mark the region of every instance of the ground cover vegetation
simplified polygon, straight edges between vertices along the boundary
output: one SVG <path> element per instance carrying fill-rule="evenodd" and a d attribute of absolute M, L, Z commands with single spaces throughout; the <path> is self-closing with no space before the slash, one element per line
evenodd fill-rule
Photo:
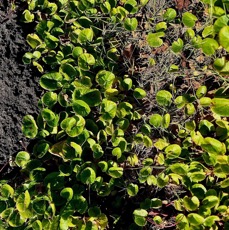
<path fill-rule="evenodd" d="M 228 82 L 229 21 L 228 17 L 229 1 L 225 0 L 180 1 L 128 0 L 80 0 L 26 0 L 21 20 L 35 29 L 25 39 L 33 50 L 23 55 L 23 62 L 35 66 L 41 75 L 39 83 L 44 92 L 39 102 L 40 114 L 36 117 L 27 114 L 23 119 L 22 132 L 26 137 L 32 139 L 31 144 L 17 154 L 11 166 L 21 168 L 22 185 L 15 187 L 13 181 L 1 180 L 0 203 L 0 229 L 129 229 L 167 229 L 202 230 L 229 229 L 229 121 L 229 95 Z"/>

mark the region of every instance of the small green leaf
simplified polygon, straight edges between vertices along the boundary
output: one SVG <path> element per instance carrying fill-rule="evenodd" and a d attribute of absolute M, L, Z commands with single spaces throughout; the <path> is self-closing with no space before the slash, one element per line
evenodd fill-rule
<path fill-rule="evenodd" d="M 135 209 L 133 213 L 134 217 L 134 221 L 138 226 L 142 226 L 141 227 L 146 225 L 147 221 L 146 220 L 146 216 L 147 218 L 148 212 L 146 210 L 142 209 L 136 209 L 136 211 Z"/>
<path fill-rule="evenodd" d="M 33 48 L 31 49 L 36 49 L 41 43 L 42 45 L 42 42 L 40 38 L 39 39 L 38 35 L 34 34 L 28 34 L 26 38 L 27 43 Z"/>
<path fill-rule="evenodd" d="M 209 55 L 213 55 L 218 48 L 219 46 L 218 42 L 214 39 L 210 38 L 206 38 L 202 40 L 202 44 L 201 48 L 202 48 L 204 54 Z"/>
<path fill-rule="evenodd" d="M 173 164 L 169 167 L 173 173 L 175 173 L 181 175 L 186 175 L 188 171 L 188 165 L 187 165 L 183 163 L 176 163 L 174 164 Z"/>
<path fill-rule="evenodd" d="M 201 98 L 205 96 L 207 92 L 207 87 L 205 86 L 201 86 L 197 89 L 196 94 L 196 95 L 198 99 Z"/>
<path fill-rule="evenodd" d="M 23 168 L 29 161 L 30 159 L 30 155 L 29 153 L 24 151 L 19 151 L 21 152 L 18 152 L 17 156 L 16 154 L 15 162 L 18 166 Z"/>
<path fill-rule="evenodd" d="M 16 201 L 16 206 L 18 211 L 21 212 L 27 211 L 25 210 L 29 207 L 30 201 L 30 195 L 27 189 L 25 192 L 20 194 Z"/>
<path fill-rule="evenodd" d="M 187 218 L 190 224 L 196 226 L 198 226 L 204 223 L 204 218 L 198 214 L 194 213 L 189 213 L 191 214 L 188 214 Z"/>
<path fill-rule="evenodd" d="M 14 193 L 14 189 L 9 185 L 8 184 L 4 184 L 1 188 L 1 193 L 2 197 L 6 198 L 13 197 Z"/>
<path fill-rule="evenodd" d="M 74 100 L 74 101 L 72 105 L 73 110 L 75 113 L 84 117 L 88 115 L 89 114 L 91 110 L 88 104 L 82 100 Z"/>
<path fill-rule="evenodd" d="M 216 221 L 220 221 L 220 218 L 219 217 L 215 215 L 210 215 L 212 216 L 208 216 L 205 220 L 204 223 L 204 226 L 211 227 L 214 225 Z"/>
<path fill-rule="evenodd" d="M 83 70 L 88 70 L 91 68 L 89 67 L 95 65 L 95 59 L 93 55 L 88 53 L 83 53 L 79 55 L 78 60 L 78 66 Z"/>
<path fill-rule="evenodd" d="M 9 216 L 8 221 L 9 225 L 12 227 L 19 227 L 23 225 L 25 221 L 25 219 L 21 216 L 19 212 L 15 211 Z"/>
<path fill-rule="evenodd" d="M 156 100 L 158 104 L 158 105 L 163 106 L 169 106 L 171 103 L 172 95 L 169 91 L 163 90 L 161 90 L 157 92 L 156 96 Z"/>
<path fill-rule="evenodd" d="M 41 98 L 43 104 L 48 107 L 50 108 L 54 106 L 57 102 L 57 94 L 53 92 L 47 92 L 42 96 L 42 100 Z"/>
<path fill-rule="evenodd" d="M 123 168 L 121 167 L 110 167 L 108 170 L 108 175 L 109 175 L 113 178 L 118 178 L 122 177 L 123 173 Z"/>
<path fill-rule="evenodd" d="M 138 192 L 139 188 L 138 190 L 138 185 L 132 183 L 128 185 L 127 188 L 127 192 L 129 196 L 136 196 Z"/>
<path fill-rule="evenodd" d="M 212 102 L 211 106 L 211 110 L 215 113 L 221 116 L 229 117 L 229 99 L 223 98 L 213 98 L 211 102 Z"/>
<path fill-rule="evenodd" d="M 87 28 L 82 30 L 81 30 L 78 36 L 79 43 L 83 43 L 81 44 L 88 42 L 92 42 L 93 38 L 93 30 L 91 28 Z"/>
<path fill-rule="evenodd" d="M 166 156 L 170 159 L 174 159 L 178 157 L 179 157 L 179 156 L 181 153 L 181 147 L 177 144 L 172 144 L 168 146 L 167 146 L 165 150 Z"/>
<path fill-rule="evenodd" d="M 73 189 L 69 187 L 65 187 L 67 188 L 62 189 L 60 193 L 60 195 L 64 198 L 68 200 L 66 201 L 70 201 L 73 197 Z"/>
<path fill-rule="evenodd" d="M 82 183 L 87 184 L 92 184 L 94 183 L 96 178 L 96 174 L 94 170 L 92 168 L 88 167 L 84 169 L 80 174 L 80 178 Z"/>
<path fill-rule="evenodd" d="M 163 39 L 162 41 L 161 37 L 164 37 L 164 32 L 158 32 L 156 33 L 149 33 L 147 36 L 147 40 L 148 44 L 152 47 L 160 47 L 163 43 Z"/>
<path fill-rule="evenodd" d="M 32 225 L 32 229 L 35 230 L 42 230 L 42 222 L 39 220 L 37 220 L 33 222 Z"/>
<path fill-rule="evenodd" d="M 93 156 L 96 160 L 97 159 L 101 158 L 103 156 L 104 152 L 101 146 L 102 145 L 96 144 L 95 144 L 92 146 Z"/>
<path fill-rule="evenodd" d="M 142 98 L 146 97 L 146 93 L 145 90 L 144 90 L 140 88 L 135 88 L 133 94 L 133 96 L 137 99 L 144 99 Z"/>
<path fill-rule="evenodd" d="M 32 13 L 28 10 L 24 10 L 23 13 L 23 18 L 25 23 L 28 23 L 33 22 L 34 18 L 34 14 Z"/>
<path fill-rule="evenodd" d="M 155 126 L 153 127 L 159 128 L 161 126 L 163 119 L 161 115 L 158 114 L 154 114 L 150 116 L 149 121 L 150 125 Z"/>
<path fill-rule="evenodd" d="M 210 154 L 214 154 L 216 155 L 220 154 L 224 154 L 224 148 L 223 143 L 222 143 L 216 139 L 215 138 L 207 137 L 203 140 L 205 141 L 201 144 L 201 146 L 203 149 L 204 150 Z"/>
<path fill-rule="evenodd" d="M 67 134 L 71 137 L 75 137 L 79 135 L 83 132 L 85 124 L 85 121 L 83 117 L 79 115 L 75 115 L 74 117 L 69 118 L 65 118 L 61 123 L 61 128 L 65 130 Z"/>
<path fill-rule="evenodd" d="M 22 131 L 25 136 L 29 138 L 35 138 L 37 136 L 38 132 L 38 128 L 36 122 L 33 117 L 34 116 L 28 115 L 27 115 L 23 117 L 22 124 Z"/>
<path fill-rule="evenodd" d="M 124 22 L 124 28 L 129 31 L 133 31 L 137 29 L 138 23 L 137 19 L 135 18 L 126 18 Z"/>
<path fill-rule="evenodd" d="M 195 196 L 191 197 L 191 198 L 187 196 L 186 195 L 183 199 L 183 203 L 186 210 L 189 211 L 194 211 L 199 207 L 200 203 L 199 199 Z"/>
<path fill-rule="evenodd" d="M 183 13 L 182 17 L 182 21 L 185 26 L 190 27 L 194 27 L 196 21 L 198 20 L 196 16 L 189 12 L 184 12 L 186 13 Z"/>
<path fill-rule="evenodd" d="M 166 30 L 167 29 L 167 25 L 166 22 L 160 22 L 156 24 L 155 28 L 156 32 L 158 32 L 162 31 L 162 32 Z"/>
<path fill-rule="evenodd" d="M 199 101 L 201 106 L 206 107 L 210 106 L 212 102 L 212 99 L 208 97 L 201 97 Z"/>
<path fill-rule="evenodd" d="M 168 8 L 164 14 L 163 16 L 165 20 L 169 22 L 173 21 L 176 17 L 177 15 L 176 10 L 172 8 Z"/>
<path fill-rule="evenodd" d="M 151 206 L 150 204 L 151 208 L 157 209 L 162 207 L 162 203 L 161 199 L 156 198 L 152 198 L 151 201 Z"/>
<path fill-rule="evenodd" d="M 221 29 L 220 30 L 218 35 L 219 37 L 219 41 L 220 45 L 224 47 L 228 53 L 229 51 L 229 39 L 228 41 L 229 33 L 229 26 L 225 26 Z"/>
<path fill-rule="evenodd" d="M 62 85 L 61 83 L 63 78 L 61 74 L 58 72 L 50 72 L 48 73 L 47 73 L 43 75 L 42 76 L 40 80 L 40 83 L 41 87 L 47 90 L 52 91 L 59 89 Z"/>
<path fill-rule="evenodd" d="M 172 51 L 175 53 L 179 53 L 183 48 L 184 44 L 182 39 L 180 38 L 178 38 L 178 40 L 173 42 L 172 45 Z"/>
<path fill-rule="evenodd" d="M 112 88 L 112 85 L 115 79 L 115 75 L 111 72 L 104 70 L 102 70 L 98 72 L 96 76 L 96 82 L 102 87 L 106 89 Z"/>
<path fill-rule="evenodd" d="M 203 205 L 204 205 L 208 208 L 210 209 L 214 207 L 219 204 L 219 198 L 216 196 L 211 195 L 206 197 L 202 200 Z"/>
<path fill-rule="evenodd" d="M 225 188 L 229 187 L 229 178 L 228 178 L 224 180 L 219 183 L 221 188 Z"/>

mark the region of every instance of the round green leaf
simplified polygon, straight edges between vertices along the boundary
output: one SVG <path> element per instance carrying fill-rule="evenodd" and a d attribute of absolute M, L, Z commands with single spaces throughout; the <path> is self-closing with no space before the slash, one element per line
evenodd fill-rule
<path fill-rule="evenodd" d="M 203 205 L 204 205 L 208 208 L 210 209 L 214 207 L 219 204 L 219 198 L 217 196 L 212 195 L 205 197 L 202 201 Z"/>
<path fill-rule="evenodd" d="M 28 115 L 27 115 L 23 117 L 22 124 L 22 131 L 25 136 L 29 138 L 34 138 L 36 137 L 38 132 L 38 128 L 36 122 L 33 117 L 34 116 Z"/>
<path fill-rule="evenodd" d="M 110 167 L 108 170 L 108 175 L 109 175 L 113 178 L 118 178 L 122 177 L 123 173 L 123 168 L 121 167 Z"/>
<path fill-rule="evenodd" d="M 155 47 L 159 47 L 163 44 L 163 40 L 160 38 L 164 36 L 164 32 L 158 32 L 156 33 L 149 33 L 147 36 L 147 41 L 150 46 Z"/>
<path fill-rule="evenodd" d="M 124 22 L 124 28 L 129 31 L 133 31 L 136 30 L 137 26 L 138 26 L 138 22 L 136 18 L 126 18 Z"/>
<path fill-rule="evenodd" d="M 14 189 L 9 185 L 8 184 L 4 184 L 3 186 L 2 184 L 1 191 L 1 196 L 6 198 L 13 197 L 14 193 Z"/>
<path fill-rule="evenodd" d="M 190 224 L 196 226 L 198 226 L 204 223 L 204 218 L 198 214 L 194 213 L 189 213 L 191 214 L 188 214 L 187 218 Z"/>
<path fill-rule="evenodd" d="M 82 43 L 91 42 L 93 39 L 93 30 L 91 28 L 88 28 L 81 30 L 78 36 L 78 39 L 80 43 Z"/>
<path fill-rule="evenodd" d="M 151 208 L 157 209 L 161 207 L 162 205 L 162 203 L 161 199 L 156 198 L 152 198 L 151 201 Z"/>
<path fill-rule="evenodd" d="M 200 204 L 199 199 L 195 196 L 191 197 L 191 198 L 187 196 L 186 195 L 183 199 L 183 203 L 186 210 L 188 211 L 192 211 L 196 210 L 199 206 Z"/>
<path fill-rule="evenodd" d="M 194 195 L 200 199 L 203 199 L 204 198 L 207 191 L 207 189 L 203 186 L 205 185 L 199 184 L 195 184 L 191 187 L 191 191 Z"/>
<path fill-rule="evenodd" d="M 116 114 L 117 108 L 117 104 L 114 102 L 110 100 L 104 99 L 103 100 L 101 106 L 102 119 L 106 120 L 110 120 L 114 118 Z"/>
<path fill-rule="evenodd" d="M 142 226 L 141 227 L 146 225 L 147 221 L 146 222 L 146 218 L 148 214 L 148 212 L 146 210 L 142 209 L 136 209 L 133 213 L 134 217 L 134 221 L 138 226 Z"/>
<path fill-rule="evenodd" d="M 63 78 L 61 74 L 57 72 L 48 72 L 50 73 L 45 74 L 41 77 L 40 82 L 41 87 L 47 90 L 52 91 L 59 89 L 62 85 L 61 83 Z"/>
<path fill-rule="evenodd" d="M 41 98 L 43 104 L 48 107 L 50 108 L 54 106 L 57 102 L 57 94 L 53 92 L 47 92 L 42 96 L 42 100 Z"/>
<path fill-rule="evenodd" d="M 161 126 L 163 119 L 161 115 L 158 114 L 154 114 L 150 116 L 149 121 L 150 125 L 155 126 L 153 127 L 159 128 Z"/>
<path fill-rule="evenodd" d="M 184 12 L 186 13 L 183 13 L 182 17 L 182 21 L 185 26 L 190 27 L 194 27 L 196 21 L 198 20 L 196 16 L 189 12 Z"/>
<path fill-rule="evenodd" d="M 102 87 L 106 89 L 112 88 L 112 85 L 114 81 L 115 77 L 115 75 L 111 72 L 104 70 L 102 70 L 98 72 L 96 76 L 96 82 Z"/>
<path fill-rule="evenodd" d="M 178 38 L 178 40 L 173 42 L 172 45 L 172 51 L 175 53 L 179 53 L 183 48 L 184 44 L 182 39 L 180 38 Z"/>
<path fill-rule="evenodd" d="M 23 168 L 29 161 L 30 159 L 30 155 L 29 153 L 24 151 L 19 151 L 21 152 L 18 152 L 17 156 L 16 154 L 15 162 L 18 166 Z"/>
<path fill-rule="evenodd" d="M 144 99 L 142 98 L 146 97 L 146 93 L 145 90 L 144 90 L 140 88 L 135 88 L 133 94 L 133 96 L 137 99 Z"/>
<path fill-rule="evenodd" d="M 85 121 L 83 117 L 79 115 L 75 115 L 74 117 L 64 119 L 61 123 L 61 128 L 65 130 L 67 134 L 71 137 L 75 137 L 79 135 L 83 132 L 85 124 Z"/>
<path fill-rule="evenodd" d="M 176 163 L 174 164 L 173 164 L 169 167 L 173 173 L 175 173 L 181 175 L 186 175 L 188 171 L 188 165 L 187 165 L 183 163 Z"/>
<path fill-rule="evenodd" d="M 96 174 L 94 170 L 92 168 L 88 167 L 86 167 L 80 174 L 80 179 L 82 183 L 87 184 L 92 184 L 94 183 L 96 178 Z"/>
<path fill-rule="evenodd" d="M 158 105 L 165 106 L 169 106 L 171 103 L 172 95 L 169 91 L 163 90 L 161 90 L 157 92 L 156 96 L 156 100 L 158 104 Z"/>
<path fill-rule="evenodd" d="M 176 10 L 172 8 L 168 8 L 164 14 L 163 16 L 165 20 L 169 22 L 175 19 L 177 15 Z"/>
<path fill-rule="evenodd" d="M 82 53 L 78 58 L 78 66 L 83 70 L 88 70 L 91 68 L 89 67 L 95 65 L 95 59 L 93 55 L 88 53 Z"/>
<path fill-rule="evenodd" d="M 25 219 L 21 216 L 19 212 L 15 211 L 9 216 L 9 217 L 7 221 L 8 221 L 9 225 L 12 227 L 19 227 L 23 225 L 25 221 Z"/>
<path fill-rule="evenodd" d="M 218 48 L 219 46 L 218 42 L 214 39 L 210 38 L 206 38 L 202 40 L 202 45 L 201 47 L 203 51 L 206 55 L 213 55 Z"/>
<path fill-rule="evenodd" d="M 82 100 L 74 100 L 72 107 L 74 112 L 79 115 L 83 116 L 83 117 L 87 116 L 90 112 L 91 110 L 88 104 Z"/>
<path fill-rule="evenodd" d="M 138 190 L 138 185 L 132 183 L 128 185 L 127 188 L 127 192 L 129 196 L 136 196 L 138 192 L 139 188 Z"/>
<path fill-rule="evenodd" d="M 60 195 L 64 198 L 68 200 L 66 201 L 70 201 L 73 197 L 73 189 L 69 187 L 65 187 L 67 188 L 62 189 L 60 193 Z"/>
<path fill-rule="evenodd" d="M 181 153 L 181 147 L 177 144 L 172 144 L 168 146 L 167 146 L 165 150 L 166 156 L 170 159 L 174 159 L 178 157 L 179 157 L 179 156 Z"/>
<path fill-rule="evenodd" d="M 229 39 L 228 41 L 229 33 L 229 26 L 224 26 L 219 32 L 218 37 L 219 35 L 219 41 L 220 45 L 224 47 L 228 53 L 229 51 Z"/>
<path fill-rule="evenodd" d="M 211 110 L 215 113 L 221 116 L 229 117 L 229 99 L 223 98 L 213 98 L 211 102 L 212 102 L 211 106 Z"/>

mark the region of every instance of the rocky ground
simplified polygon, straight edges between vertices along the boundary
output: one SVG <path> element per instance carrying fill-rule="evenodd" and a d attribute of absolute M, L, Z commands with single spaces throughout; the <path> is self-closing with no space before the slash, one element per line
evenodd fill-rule
<path fill-rule="evenodd" d="M 13 9 L 9 0 L 0 2 L 0 106 L 1 110 L 0 111 L 0 177 L 12 169 L 8 165 L 10 156 L 14 156 L 19 151 L 24 149 L 22 142 L 26 142 L 21 131 L 21 123 L 22 119 L 25 114 L 34 114 L 37 110 L 37 104 L 40 93 L 41 93 L 38 87 L 38 80 L 39 78 L 37 72 L 29 66 L 25 66 L 22 62 L 22 56 L 29 48 L 26 42 L 25 38 L 28 28 L 21 25 L 18 19 L 19 16 L 18 11 L 20 6 L 16 5 L 17 12 Z"/>

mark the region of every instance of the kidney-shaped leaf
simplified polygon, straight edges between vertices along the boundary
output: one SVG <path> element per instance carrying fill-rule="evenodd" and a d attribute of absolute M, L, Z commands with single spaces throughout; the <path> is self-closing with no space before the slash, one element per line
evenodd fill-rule
<path fill-rule="evenodd" d="M 104 70 L 102 70 L 98 72 L 96 76 L 96 82 L 102 87 L 106 89 L 108 89 L 112 87 L 113 82 L 115 78 L 115 75 L 111 72 Z"/>
<path fill-rule="evenodd" d="M 160 38 L 164 36 L 164 32 L 158 32 L 156 33 L 149 33 L 147 36 L 147 41 L 150 46 L 155 47 L 159 47 L 163 44 L 163 40 Z"/>
<path fill-rule="evenodd" d="M 110 167 L 108 170 L 108 174 L 113 178 L 120 178 L 123 174 L 123 168 L 121 167 Z"/>
<path fill-rule="evenodd" d="M 157 92 L 156 96 L 156 100 L 159 105 L 164 106 L 169 106 L 171 104 L 172 94 L 168 91 L 165 90 L 161 90 Z"/>
<path fill-rule="evenodd" d="M 29 162 L 30 158 L 30 157 L 29 153 L 24 151 L 19 151 L 21 152 L 18 152 L 17 156 L 16 154 L 15 162 L 19 167 L 23 167 Z"/>
<path fill-rule="evenodd" d="M 197 21 L 197 17 L 191 13 L 190 12 L 186 12 L 184 13 L 183 13 L 182 17 L 182 21 L 184 25 L 188 27 L 192 27 L 194 26 L 196 21 Z"/>
<path fill-rule="evenodd" d="M 40 82 L 41 87 L 47 90 L 53 91 L 59 89 L 62 85 L 61 83 L 63 78 L 61 74 L 57 72 L 50 72 L 45 74 L 41 77 Z"/>
<path fill-rule="evenodd" d="M 79 135 L 83 132 L 85 124 L 85 121 L 83 117 L 79 115 L 75 115 L 74 117 L 67 118 L 62 121 L 61 124 L 61 128 L 65 130 L 67 134 L 71 137 L 75 137 Z"/>
<path fill-rule="evenodd" d="M 94 170 L 92 168 L 88 167 L 86 167 L 80 174 L 80 179 L 82 183 L 87 184 L 92 184 L 94 183 L 96 178 L 96 174 Z"/>
<path fill-rule="evenodd" d="M 229 38 L 228 40 L 229 34 L 229 26 L 224 26 L 219 32 L 219 42 L 221 46 L 225 48 L 228 53 L 229 51 Z"/>
<path fill-rule="evenodd" d="M 74 101 L 72 106 L 75 113 L 80 115 L 84 117 L 88 115 L 89 114 L 91 110 L 88 104 L 82 100 L 76 100 Z"/>
<path fill-rule="evenodd" d="M 22 126 L 22 131 L 25 136 L 29 138 L 35 138 L 38 132 L 38 128 L 36 122 L 33 117 L 34 116 L 29 115 L 27 115 L 23 117 Z"/>
<path fill-rule="evenodd" d="M 179 156 L 181 153 L 181 147 L 177 144 L 172 144 L 168 146 L 167 146 L 165 150 L 165 152 L 167 156 L 169 159 L 173 159 L 179 157 Z"/>
<path fill-rule="evenodd" d="M 124 22 L 124 25 L 125 29 L 129 30 L 127 31 L 132 31 L 136 30 L 137 26 L 138 26 L 138 22 L 136 18 L 126 18 Z"/>
<path fill-rule="evenodd" d="M 199 225 L 203 224 L 204 220 L 204 219 L 205 218 L 200 215 L 196 213 L 189 213 L 187 217 L 190 224 L 195 226 L 199 226 Z"/>

